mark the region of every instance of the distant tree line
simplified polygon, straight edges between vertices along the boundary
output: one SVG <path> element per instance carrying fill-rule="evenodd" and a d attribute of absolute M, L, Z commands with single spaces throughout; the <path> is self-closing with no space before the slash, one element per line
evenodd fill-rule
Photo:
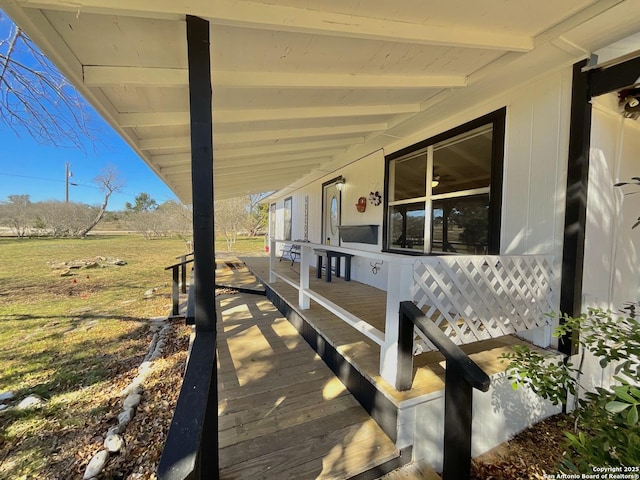
<path fill-rule="evenodd" d="M 93 206 L 76 202 L 51 201 L 31 202 L 29 194 L 9 195 L 5 201 L 0 201 L 0 226 L 9 227 L 17 237 L 47 236 L 60 237 L 84 237 L 101 221 L 116 222 L 121 229 L 138 232 L 148 239 L 170 236 L 191 237 L 191 207 L 172 201 L 159 204 L 145 193 L 141 193 L 136 199 L 135 205 L 127 204 L 124 212 L 105 212 L 101 206 Z"/>

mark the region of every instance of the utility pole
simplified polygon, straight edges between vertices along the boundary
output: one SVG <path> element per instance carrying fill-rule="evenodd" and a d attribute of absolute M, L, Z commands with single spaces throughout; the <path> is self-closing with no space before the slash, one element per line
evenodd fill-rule
<path fill-rule="evenodd" d="M 65 202 L 68 203 L 69 201 L 69 178 L 73 176 L 69 169 L 71 163 L 67 162 L 65 164 Z"/>

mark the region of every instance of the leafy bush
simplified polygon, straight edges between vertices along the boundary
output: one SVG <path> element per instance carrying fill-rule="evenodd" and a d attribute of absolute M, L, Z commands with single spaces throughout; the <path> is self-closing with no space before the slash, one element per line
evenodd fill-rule
<path fill-rule="evenodd" d="M 614 378 L 618 385 L 609 389 L 597 388 L 595 392 L 587 392 L 580 383 L 582 371 L 580 366 L 576 367 L 569 361 L 553 361 L 526 346 L 513 347 L 515 352 L 503 355 L 503 359 L 509 361 L 509 378 L 514 388 L 527 385 L 538 395 L 554 404 L 567 404 L 570 393 L 575 398 L 575 432 L 565 432 L 568 442 L 568 455 L 561 467 L 566 472 L 592 472 L 593 466 L 629 466 L 640 465 L 640 390 L 637 385 L 640 374 L 640 323 L 636 317 L 636 303 L 626 306 L 628 314 L 624 316 L 616 316 L 611 312 L 598 309 L 589 309 L 587 313 L 577 317 L 563 316 L 561 324 L 553 334 L 558 338 L 576 330 L 580 331 L 580 345 L 599 358 L 601 367 L 614 366 Z"/>

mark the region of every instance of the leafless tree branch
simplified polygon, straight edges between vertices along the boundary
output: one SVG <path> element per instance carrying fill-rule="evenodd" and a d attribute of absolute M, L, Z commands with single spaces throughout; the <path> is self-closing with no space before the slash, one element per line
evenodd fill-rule
<path fill-rule="evenodd" d="M 86 102 L 48 59 L 37 48 L 23 31 L 15 25 L 7 40 L 0 42 L 0 119 L 18 135 L 25 131 L 38 142 L 61 147 L 72 147 L 84 149 L 88 141 L 94 144 L 98 133 L 91 126 L 90 108 Z"/>

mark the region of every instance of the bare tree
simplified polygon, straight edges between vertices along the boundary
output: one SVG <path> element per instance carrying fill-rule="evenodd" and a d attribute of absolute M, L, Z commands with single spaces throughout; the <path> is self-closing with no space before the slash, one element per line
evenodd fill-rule
<path fill-rule="evenodd" d="M 91 111 L 86 102 L 57 69 L 18 26 L 13 25 L 8 38 L 0 41 L 0 119 L 18 135 L 25 131 L 38 142 L 58 146 L 75 147 L 83 149 L 87 139 L 94 141 L 96 132 L 90 127 Z M 0 21 L 9 21 L 5 18 L 0 13 Z"/>
<path fill-rule="evenodd" d="M 248 210 L 247 196 L 228 199 L 215 201 L 214 208 L 214 222 L 216 233 L 225 237 L 228 251 L 232 251 L 237 239 L 237 232 L 245 228 L 247 220 Z"/>
<path fill-rule="evenodd" d="M 55 237 L 76 237 L 81 236 L 87 225 L 96 216 L 97 208 L 82 203 L 51 200 L 52 201 L 39 202 L 32 204 L 37 215 L 37 220 L 36 224 L 39 229 L 47 235 Z"/>
<path fill-rule="evenodd" d="M 29 195 L 24 194 L 20 195 L 8 195 L 6 202 L 0 203 L 0 222 L 10 227 L 16 235 L 20 238 L 30 235 L 31 231 L 34 226 L 35 222 L 34 208 Z"/>
<path fill-rule="evenodd" d="M 265 199 L 273 192 L 264 192 L 264 193 L 249 195 L 247 198 L 248 205 L 247 224 L 248 236 L 255 236 L 263 232 L 266 227 L 268 222 L 269 206 L 261 203 Z"/>
<path fill-rule="evenodd" d="M 95 218 L 83 229 L 79 232 L 79 236 L 84 237 L 98 224 L 105 214 L 110 197 L 113 193 L 122 190 L 125 184 L 123 180 L 120 177 L 115 167 L 108 165 L 101 173 L 95 177 L 94 181 L 99 185 L 105 196 L 102 204 Z"/>

